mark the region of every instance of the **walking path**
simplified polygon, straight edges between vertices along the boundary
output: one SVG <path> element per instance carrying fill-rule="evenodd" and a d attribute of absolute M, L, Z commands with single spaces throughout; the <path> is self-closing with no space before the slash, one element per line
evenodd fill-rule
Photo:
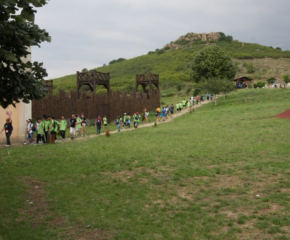
<path fill-rule="evenodd" d="M 174 113 L 172 117 L 169 116 L 167 120 L 163 121 L 157 122 L 157 125 L 170 122 L 176 118 L 181 116 L 187 113 L 189 113 L 189 109 L 184 109 L 180 112 L 176 113 Z M 101 133 L 100 135 L 93 134 L 87 135 L 89 136 L 76 138 L 75 137 L 74 141 L 81 141 L 105 135 L 105 133 Z M 111 131 L 110 130 L 110 134 L 114 134 L 119 133 L 127 131 L 135 130 L 135 128 L 133 127 L 131 128 L 124 128 L 119 132 L 117 130 Z M 138 126 L 138 128 L 141 128 L 153 126 L 155 124 L 155 120 L 154 122 L 145 123 Z M 195 104 L 194 109 L 196 109 L 212 101 L 205 101 L 201 104 L 196 105 Z M 13 145 L 9 147 L 23 146 L 23 144 L 21 143 L 13 143 Z M 63 144 L 62 143 L 68 142 L 67 140 L 70 138 L 67 138 L 66 141 L 58 141 L 57 144 L 59 143 Z M 0 148 L 5 148 L 5 145 L 1 145 Z"/>
<path fill-rule="evenodd" d="M 189 113 L 189 109 L 183 109 L 183 110 L 177 113 L 174 113 L 172 117 L 169 116 L 168 119 L 167 119 L 164 121 L 157 122 L 157 125 L 170 122 L 176 118 L 181 116 L 187 113 Z M 135 128 L 133 127 L 129 128 L 123 128 L 119 133 L 117 130 L 111 131 L 110 130 L 110 134 L 112 134 L 121 133 L 121 132 L 135 130 Z M 154 122 L 145 123 L 141 125 L 138 126 L 138 129 L 141 128 L 153 126 L 155 124 L 155 120 Z M 194 109 L 198 108 L 212 101 L 204 101 L 202 104 L 194 105 Z M 101 133 L 100 135 L 90 135 L 87 137 L 92 138 L 97 137 L 103 135 L 105 135 L 105 133 Z M 82 140 L 87 138 L 85 137 L 81 138 L 77 138 L 74 140 Z"/>

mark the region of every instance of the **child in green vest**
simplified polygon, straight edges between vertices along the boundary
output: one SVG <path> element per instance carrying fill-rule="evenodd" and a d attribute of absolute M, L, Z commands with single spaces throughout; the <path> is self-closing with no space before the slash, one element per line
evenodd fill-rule
<path fill-rule="evenodd" d="M 107 119 L 105 115 L 103 118 L 103 124 L 106 130 L 107 123 Z"/>
<path fill-rule="evenodd" d="M 67 127 L 67 121 L 66 121 L 64 116 L 62 116 L 59 124 L 60 134 L 62 138 L 62 140 L 65 140 L 65 135 Z"/>

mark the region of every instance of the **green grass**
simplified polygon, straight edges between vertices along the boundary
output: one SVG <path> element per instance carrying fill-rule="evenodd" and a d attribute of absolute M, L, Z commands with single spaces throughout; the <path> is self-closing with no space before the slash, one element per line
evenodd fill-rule
<path fill-rule="evenodd" d="M 290 90 L 286 89 L 253 89 L 233 92 L 224 99 L 219 99 L 216 108 L 212 102 L 200 108 L 192 114 L 186 114 L 170 123 L 112 135 L 108 137 L 102 136 L 82 141 L 69 141 L 63 144 L 19 147 L 7 149 L 0 149 L 0 236 L 4 239 L 85 239 L 95 233 L 94 239 L 258 239 L 289 239 L 290 219 L 289 143 L 289 120 L 272 118 L 289 108 Z"/>

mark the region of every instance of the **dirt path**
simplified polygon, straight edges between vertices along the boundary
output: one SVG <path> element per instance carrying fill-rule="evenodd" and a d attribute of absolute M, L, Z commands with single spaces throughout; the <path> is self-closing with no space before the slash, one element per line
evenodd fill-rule
<path fill-rule="evenodd" d="M 163 121 L 157 122 L 157 124 L 162 124 L 170 122 L 176 118 L 177 118 L 187 113 L 189 113 L 189 109 L 184 109 L 180 112 L 176 113 L 173 114 L 173 116 L 168 118 L 167 120 Z M 110 131 L 110 134 L 122 133 L 121 132 L 136 130 L 134 129 L 136 128 L 132 127 L 130 128 L 121 128 L 121 130 L 120 132 L 116 131 L 118 130 Z M 154 122 L 145 123 L 138 126 L 138 128 L 141 128 L 153 126 L 155 124 L 155 120 Z M 100 135 L 96 135 L 92 134 L 87 137 L 80 138 L 74 139 L 76 140 L 80 140 L 88 138 L 92 138 L 100 136 L 105 135 L 105 133 L 101 133 Z M 206 104 L 212 102 L 210 101 L 205 101 L 201 104 L 197 105 L 194 106 L 194 109 L 196 109 Z"/>
<path fill-rule="evenodd" d="M 159 122 L 156 124 L 162 124 L 170 122 L 176 118 L 177 118 L 187 113 L 189 113 L 189 111 L 188 109 L 184 109 L 180 112 L 176 113 L 173 114 L 173 116 L 168 118 L 167 120 Z M 105 135 L 105 133 L 101 133 L 100 135 L 93 134 L 87 135 L 89 136 L 83 137 L 75 138 L 75 141 L 82 141 L 97 137 Z M 121 130 L 119 133 L 117 130 L 111 131 L 110 130 L 110 134 L 122 133 L 122 132 L 135 130 L 134 126 L 130 128 L 121 128 Z M 148 122 L 150 123 L 145 123 L 138 126 L 138 128 L 141 128 L 153 126 L 155 123 L 156 122 Z M 196 105 L 195 104 L 194 109 L 196 109 L 206 104 L 212 102 L 210 101 L 205 101 L 201 104 Z M 23 144 L 21 143 L 13 143 L 11 144 L 13 145 L 8 148 L 19 146 L 23 146 Z M 68 142 L 69 138 L 68 138 L 64 141 L 58 141 L 57 144 L 61 143 L 62 144 Z M 3 145 L 1 145 L 0 148 L 5 148 L 5 144 Z"/>

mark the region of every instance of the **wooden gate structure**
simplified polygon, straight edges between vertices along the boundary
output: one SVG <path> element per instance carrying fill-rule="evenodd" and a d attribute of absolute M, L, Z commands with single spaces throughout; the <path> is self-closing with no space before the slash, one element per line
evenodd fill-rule
<path fill-rule="evenodd" d="M 100 73 L 96 71 L 82 73 L 77 72 L 77 91 L 66 92 L 62 90 L 55 94 L 52 92 L 53 82 L 47 82 L 49 90 L 49 94 L 41 100 L 32 100 L 32 117 L 35 119 L 44 115 L 44 114 L 52 116 L 58 119 L 63 115 L 68 119 L 72 113 L 77 114 L 84 113 L 88 119 L 94 119 L 98 115 L 102 116 L 106 115 L 109 122 L 114 121 L 117 116 L 121 116 L 126 112 L 132 115 L 137 111 L 142 112 L 145 107 L 149 111 L 153 111 L 160 106 L 159 79 L 159 75 L 148 74 L 150 75 L 140 74 L 136 75 L 136 90 L 140 84 L 145 92 L 141 93 L 135 90 L 131 92 L 110 91 L 110 73 Z M 97 85 L 104 85 L 107 89 L 107 93 L 96 93 L 96 89 Z M 92 94 L 88 95 L 86 91 L 79 92 L 82 85 L 88 85 L 92 91 Z M 149 89 L 145 90 L 148 85 Z M 156 86 L 156 90 L 152 85 Z"/>
<path fill-rule="evenodd" d="M 157 89 L 159 92 L 159 75 L 157 74 L 153 74 L 149 73 L 151 74 L 136 74 L 136 78 L 135 89 L 137 91 L 139 85 L 141 85 L 144 93 L 146 92 L 150 92 L 154 89 L 153 86 L 154 85 Z M 147 86 L 149 86 L 149 91 L 147 90 L 146 89 Z"/>
<path fill-rule="evenodd" d="M 98 85 L 103 85 L 107 90 L 107 95 L 109 95 L 110 91 L 110 73 L 104 73 L 95 71 L 97 70 L 93 70 L 91 71 L 85 72 L 81 72 L 77 71 L 77 81 L 78 99 L 80 96 L 80 90 L 81 86 L 85 85 L 89 86 L 90 90 L 95 93 Z"/>

